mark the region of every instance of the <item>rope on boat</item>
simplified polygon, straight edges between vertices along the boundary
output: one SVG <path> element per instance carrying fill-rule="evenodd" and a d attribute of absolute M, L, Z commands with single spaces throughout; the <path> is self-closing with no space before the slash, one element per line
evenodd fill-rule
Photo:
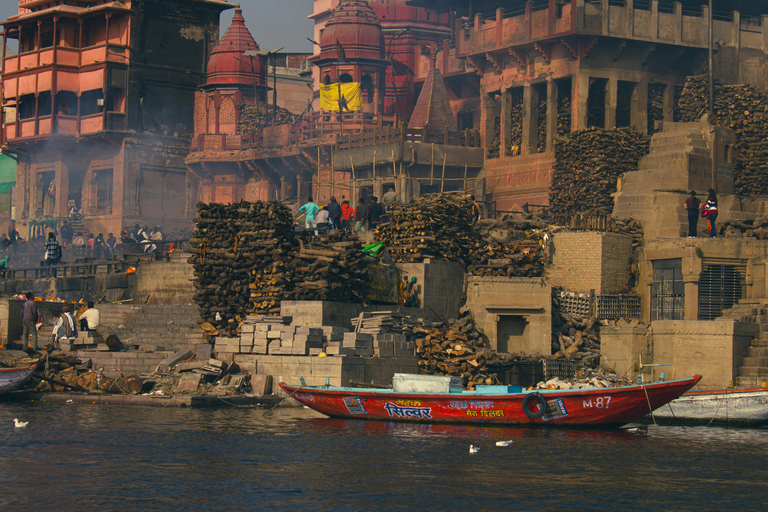
<path fill-rule="evenodd" d="M 656 422 L 650 402 L 646 387 L 644 383 L 641 385 L 645 393 L 645 394 L 649 408 L 649 411 L 654 423 L 654 427 L 659 427 L 658 426 Z"/>

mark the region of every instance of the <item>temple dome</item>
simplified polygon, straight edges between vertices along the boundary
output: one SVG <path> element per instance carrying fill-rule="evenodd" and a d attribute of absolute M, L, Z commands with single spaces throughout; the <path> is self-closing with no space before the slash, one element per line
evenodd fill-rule
<path fill-rule="evenodd" d="M 318 60 L 338 60 L 336 41 L 340 43 L 348 60 L 355 60 L 364 59 L 379 60 L 384 58 L 384 40 L 380 22 L 370 5 L 365 0 L 342 0 L 333 11 L 322 32 L 320 44 L 321 50 Z"/>
<path fill-rule="evenodd" d="M 207 69 L 207 85 L 242 85 L 253 86 L 255 80 L 257 86 L 265 86 L 266 69 L 263 56 L 252 57 L 244 57 L 243 52 L 260 49 L 245 24 L 241 9 L 237 7 L 231 24 L 213 50 L 209 59 Z"/>

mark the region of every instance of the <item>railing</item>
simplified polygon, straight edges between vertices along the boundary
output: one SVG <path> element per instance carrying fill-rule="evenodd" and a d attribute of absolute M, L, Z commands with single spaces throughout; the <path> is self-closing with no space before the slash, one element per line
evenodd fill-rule
<path fill-rule="evenodd" d="M 395 129 L 391 127 L 384 127 L 384 129 L 360 130 L 356 132 L 349 132 L 337 135 L 336 149 L 341 150 L 364 147 L 401 141 L 403 142 L 428 143 L 469 147 L 480 147 L 480 136 L 478 130 L 451 131 L 446 129 L 442 130 L 432 130 L 427 126 L 420 129 L 407 129 L 403 123 L 400 129 Z"/>
<path fill-rule="evenodd" d="M 115 274 L 121 274 L 126 272 L 130 267 L 138 264 L 138 260 L 101 260 L 97 261 L 71 264 L 64 264 L 34 267 L 28 268 L 0 270 L 0 278 L 7 280 L 30 279 L 37 279 L 51 277 L 63 278 L 64 277 L 74 277 Z"/>

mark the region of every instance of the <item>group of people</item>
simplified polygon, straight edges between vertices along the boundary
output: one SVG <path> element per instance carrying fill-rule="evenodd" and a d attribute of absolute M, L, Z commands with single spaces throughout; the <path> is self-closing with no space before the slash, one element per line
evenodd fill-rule
<path fill-rule="evenodd" d="M 717 230 L 715 224 L 718 213 L 718 203 L 716 193 L 714 189 L 709 189 L 706 203 L 702 203 L 702 201 L 698 199 L 695 191 L 691 191 L 689 196 L 685 201 L 684 206 L 687 212 L 689 229 L 688 230 L 688 237 L 697 237 L 698 227 L 698 220 L 700 216 L 706 219 L 709 235 L 712 239 L 717 237 Z"/>
<path fill-rule="evenodd" d="M 137 243 L 141 245 L 143 252 L 153 252 L 162 246 L 163 238 L 162 228 L 157 224 L 151 231 L 146 224 L 142 227 L 137 223 L 132 230 L 124 229 L 121 236 L 121 242 L 126 244 Z"/>
<path fill-rule="evenodd" d="M 378 198 L 373 196 L 368 204 L 363 198 L 359 199 L 356 209 L 351 207 L 348 200 L 343 200 L 340 205 L 335 197 L 331 197 L 328 205 L 321 207 L 315 203 L 312 197 L 308 197 L 308 202 L 298 210 L 305 216 L 305 226 L 307 230 L 314 230 L 316 234 L 325 229 L 347 230 L 364 231 L 374 229 L 380 222 L 384 210 L 378 202 Z"/>
<path fill-rule="evenodd" d="M 100 322 L 100 313 L 95 307 L 93 301 L 88 301 L 86 309 L 81 311 L 76 317 L 70 312 L 70 308 L 66 305 L 62 306 L 61 312 L 54 324 L 50 344 L 46 347 L 50 350 L 59 349 L 61 339 L 73 339 L 77 337 L 79 321 L 79 331 L 95 331 Z M 32 353 L 38 350 L 38 329 L 41 324 L 41 316 L 38 310 L 33 292 L 28 292 L 24 296 L 25 300 L 22 307 L 22 321 L 23 329 L 22 334 L 23 350 L 28 353 Z"/>

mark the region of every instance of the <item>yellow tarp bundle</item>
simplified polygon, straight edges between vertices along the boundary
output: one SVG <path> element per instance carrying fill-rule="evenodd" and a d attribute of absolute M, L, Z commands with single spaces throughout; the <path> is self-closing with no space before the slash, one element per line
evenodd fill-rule
<path fill-rule="evenodd" d="M 346 111 L 357 111 L 362 109 L 362 104 L 361 83 L 350 82 L 348 83 L 342 83 L 340 88 L 342 97 L 341 106 L 341 110 Z M 322 110 L 340 111 L 339 102 L 339 83 L 326 85 L 320 83 L 320 106 Z"/>

